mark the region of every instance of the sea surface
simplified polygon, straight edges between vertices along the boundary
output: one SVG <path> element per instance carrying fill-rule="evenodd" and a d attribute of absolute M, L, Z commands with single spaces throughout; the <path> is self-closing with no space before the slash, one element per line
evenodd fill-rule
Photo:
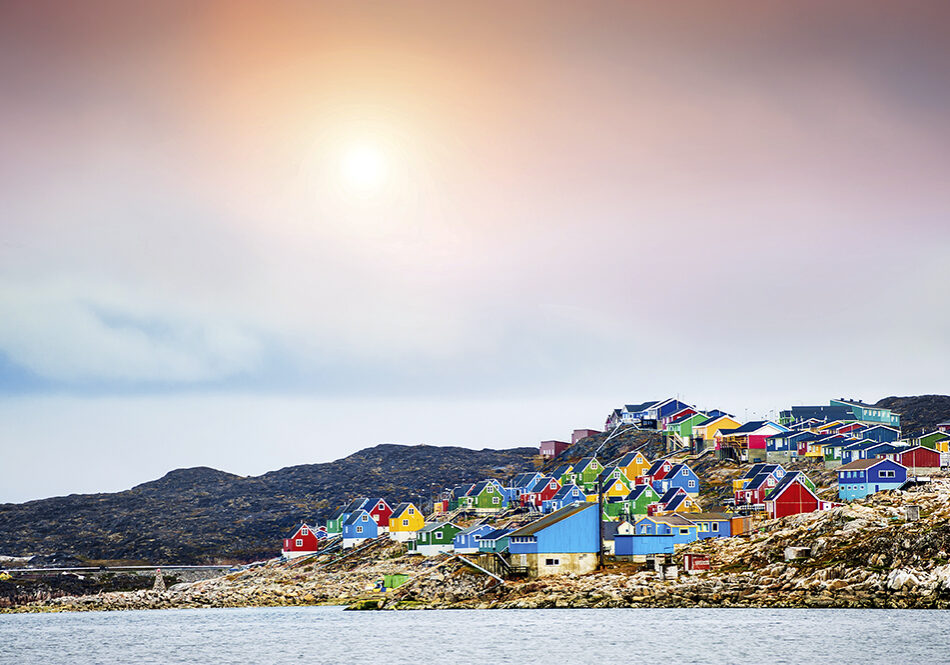
<path fill-rule="evenodd" d="M 21 665 L 148 664 L 323 664 L 352 663 L 389 665 L 430 663 L 495 665 L 502 663 L 558 665 L 607 663 L 665 665 L 686 663 L 799 664 L 808 663 L 913 664 L 950 663 L 950 612 L 873 610 L 633 609 L 353 612 L 334 607 L 219 609 L 0 615 L 0 663 Z"/>

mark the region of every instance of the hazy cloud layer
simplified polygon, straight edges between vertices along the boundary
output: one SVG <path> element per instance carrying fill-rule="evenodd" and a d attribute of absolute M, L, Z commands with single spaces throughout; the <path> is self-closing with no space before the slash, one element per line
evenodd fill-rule
<path fill-rule="evenodd" d="M 423 424 L 412 436 L 451 443 L 422 416 L 430 399 L 483 405 L 478 419 L 512 429 L 513 412 L 493 405 L 509 400 L 574 399 L 590 408 L 580 426 L 597 425 L 613 403 L 678 393 L 702 403 L 765 412 L 790 402 L 848 394 L 874 399 L 889 393 L 947 392 L 950 282 L 950 127 L 950 14 L 945 3 L 756 2 L 648 4 L 445 3 L 82 3 L 6 3 L 0 46 L 0 391 L 20 409 L 29 395 L 38 413 L 68 393 L 86 405 L 135 393 L 144 427 L 185 408 L 178 398 L 313 400 L 359 406 L 406 397 Z M 339 166 L 353 146 L 369 146 L 386 161 L 383 183 L 371 191 L 356 191 Z M 301 461 L 326 458 L 375 441 L 369 434 L 308 448 Z M 57 445 L 95 444 L 94 430 L 62 426 Z M 271 456 L 247 438 L 240 448 L 266 468 L 291 457 Z M 29 445 L 38 430 L 22 422 L 15 445 Z M 328 429 L 343 433 L 348 421 L 324 411 Z M 473 446 L 485 437 L 458 432 L 456 441 Z M 205 430 L 210 450 L 226 429 Z M 298 419 L 298 437 L 310 439 L 309 420 Z M 538 425 L 534 439 L 558 435 Z"/>

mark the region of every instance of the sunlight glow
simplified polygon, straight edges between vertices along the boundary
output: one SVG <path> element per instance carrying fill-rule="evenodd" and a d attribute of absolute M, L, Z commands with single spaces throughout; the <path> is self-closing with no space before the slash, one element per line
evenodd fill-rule
<path fill-rule="evenodd" d="M 386 159 L 381 151 L 372 145 L 364 144 L 357 144 L 346 149 L 341 159 L 341 175 L 344 183 L 352 191 L 366 195 L 373 194 L 379 191 L 386 181 L 388 171 Z"/>

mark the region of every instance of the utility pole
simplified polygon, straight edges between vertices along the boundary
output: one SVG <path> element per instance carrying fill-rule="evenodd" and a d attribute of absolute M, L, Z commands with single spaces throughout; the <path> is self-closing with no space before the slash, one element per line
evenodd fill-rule
<path fill-rule="evenodd" d="M 603 477 L 600 473 L 597 480 L 598 486 L 597 521 L 598 547 L 598 569 L 604 570 L 604 559 L 603 546 L 604 542 L 603 537 Z"/>

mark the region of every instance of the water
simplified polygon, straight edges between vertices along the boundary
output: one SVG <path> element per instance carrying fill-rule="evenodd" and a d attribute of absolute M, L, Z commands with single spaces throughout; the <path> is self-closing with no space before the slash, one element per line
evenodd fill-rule
<path fill-rule="evenodd" d="M 155 664 L 191 663 L 204 665 L 233 664 L 375 663 L 424 665 L 430 663 L 496 665 L 500 663 L 559 665 L 602 663 L 665 665 L 684 663 L 783 663 L 942 664 L 950 663 L 950 638 L 944 628 L 950 613 L 934 611 L 702 609 L 640 609 L 348 612 L 336 607 L 217 609 L 58 614 L 0 615 L 0 664 L 32 665 Z"/>

